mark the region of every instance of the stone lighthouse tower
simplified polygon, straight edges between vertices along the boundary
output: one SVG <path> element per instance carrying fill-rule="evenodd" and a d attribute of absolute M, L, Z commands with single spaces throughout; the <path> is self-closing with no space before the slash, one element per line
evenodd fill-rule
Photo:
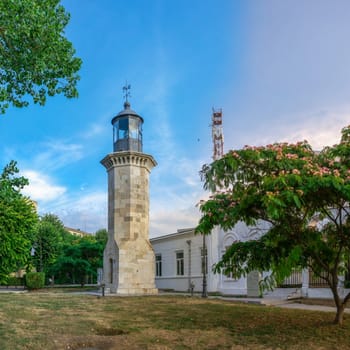
<path fill-rule="evenodd" d="M 107 292 L 125 295 L 154 294 L 158 292 L 155 286 L 155 258 L 153 249 L 149 241 L 149 175 L 156 162 L 151 155 L 144 154 L 142 148 L 142 130 L 143 118 L 130 108 L 130 104 L 128 100 L 130 85 L 123 88 L 125 92 L 124 109 L 112 119 L 114 152 L 106 156 L 101 162 L 107 170 L 108 176 L 108 240 L 104 252 L 104 282 Z"/>

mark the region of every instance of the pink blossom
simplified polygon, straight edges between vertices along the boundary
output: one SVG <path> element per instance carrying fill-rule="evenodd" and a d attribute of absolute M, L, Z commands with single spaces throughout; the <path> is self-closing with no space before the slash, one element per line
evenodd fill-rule
<path fill-rule="evenodd" d="M 298 157 L 298 155 L 296 154 L 287 153 L 286 156 L 286 158 L 291 159 L 297 159 Z"/>
<path fill-rule="evenodd" d="M 336 169 L 333 171 L 333 175 L 336 176 L 340 176 L 340 173 L 338 169 Z"/>

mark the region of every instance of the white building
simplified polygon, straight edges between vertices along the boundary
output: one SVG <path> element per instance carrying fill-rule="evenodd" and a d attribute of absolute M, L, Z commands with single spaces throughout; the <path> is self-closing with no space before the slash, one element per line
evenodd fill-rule
<path fill-rule="evenodd" d="M 232 277 L 221 274 L 215 274 L 212 270 L 213 265 L 217 263 L 227 248 L 235 241 L 241 240 L 251 236 L 252 231 L 243 223 L 236 225 L 234 230 L 226 232 L 218 228 L 213 231 L 211 235 L 205 236 L 194 233 L 194 229 L 187 229 L 179 230 L 175 233 L 151 239 L 151 243 L 155 252 L 156 260 L 156 285 L 158 289 L 180 291 L 190 291 L 192 286 L 195 292 L 203 292 L 203 273 L 205 268 L 206 274 L 206 286 L 208 293 L 217 293 L 225 295 L 240 295 L 259 296 L 258 283 L 259 279 L 257 274 L 251 274 L 247 278 L 233 279 Z"/>
<path fill-rule="evenodd" d="M 228 296 L 237 296 L 260 297 L 259 281 L 269 273 L 261 274 L 254 272 L 245 277 L 237 279 L 221 274 L 215 274 L 212 270 L 213 265 L 217 263 L 228 247 L 235 241 L 245 241 L 253 238 L 262 233 L 261 227 L 257 228 L 248 227 L 243 223 L 238 223 L 233 230 L 226 232 L 217 227 L 210 235 L 204 237 L 205 243 L 202 235 L 194 233 L 194 228 L 178 230 L 177 232 L 159 237 L 150 240 L 154 250 L 156 259 L 156 287 L 161 290 L 187 292 L 193 287 L 194 292 L 203 292 L 203 269 L 206 268 L 206 289 L 209 294 L 218 294 Z M 299 297 L 332 298 L 332 293 L 323 280 L 314 276 L 309 270 L 297 271 L 284 281 L 283 285 L 271 292 L 264 291 L 264 295 L 288 298 Z M 344 289 L 341 281 L 339 287 L 340 297 L 350 290 Z"/>

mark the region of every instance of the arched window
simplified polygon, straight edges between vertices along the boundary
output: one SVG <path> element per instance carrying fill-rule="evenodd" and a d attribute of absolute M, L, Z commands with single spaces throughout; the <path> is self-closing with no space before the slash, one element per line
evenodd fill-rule
<path fill-rule="evenodd" d="M 234 243 L 239 241 L 237 236 L 233 233 L 232 232 L 226 234 L 223 239 L 221 251 L 222 253 L 223 256 L 229 247 Z M 223 276 L 225 280 L 235 280 L 232 275 L 232 273 L 227 273 L 229 274 L 224 274 Z"/>

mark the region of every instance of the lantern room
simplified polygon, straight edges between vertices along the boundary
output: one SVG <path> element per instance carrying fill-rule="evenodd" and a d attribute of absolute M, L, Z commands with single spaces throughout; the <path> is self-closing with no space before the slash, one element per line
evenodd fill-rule
<path fill-rule="evenodd" d="M 142 152 L 142 130 L 143 118 L 130 108 L 130 103 L 127 101 L 125 101 L 124 106 L 124 110 L 112 119 L 113 131 L 113 136 L 114 152 L 129 151 Z"/>

